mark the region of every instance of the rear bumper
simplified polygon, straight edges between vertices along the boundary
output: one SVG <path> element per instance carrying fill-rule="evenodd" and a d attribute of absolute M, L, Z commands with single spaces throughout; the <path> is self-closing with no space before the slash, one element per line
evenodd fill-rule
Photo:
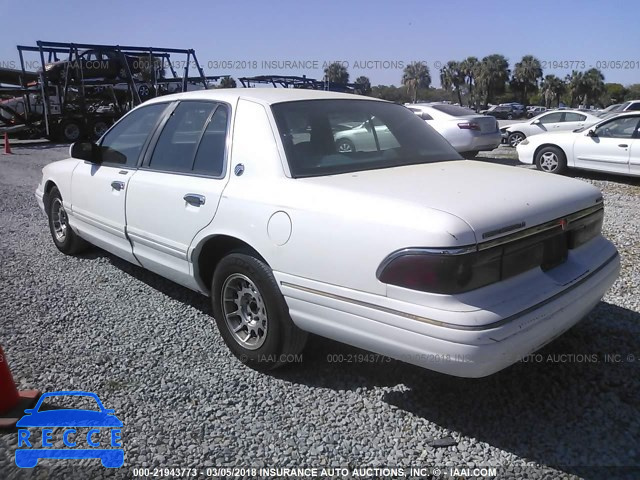
<path fill-rule="evenodd" d="M 291 318 L 301 329 L 345 343 L 439 372 L 462 377 L 483 377 L 499 371 L 515 363 L 544 346 L 574 325 L 592 310 L 618 277 L 620 262 L 617 252 L 611 246 L 612 255 L 595 270 L 568 285 L 559 292 L 523 310 L 507 315 L 495 316 L 495 311 L 481 311 L 455 312 L 458 318 L 467 317 L 467 325 L 452 325 L 433 319 L 431 324 L 424 324 L 425 319 L 413 314 L 417 306 L 404 302 L 395 302 L 396 308 L 383 307 L 355 299 L 343 290 L 344 296 L 320 291 L 291 282 L 298 280 L 283 274 L 275 273 L 290 309 Z M 473 324 L 478 318 L 494 315 L 495 321 L 484 325 Z M 518 291 L 509 293 L 518 296 Z"/>
<path fill-rule="evenodd" d="M 486 151 L 496 149 L 501 143 L 501 139 L 502 137 L 500 131 L 485 133 L 484 134 L 480 133 L 458 140 L 458 142 L 452 144 L 458 152 L 479 151 Z"/>

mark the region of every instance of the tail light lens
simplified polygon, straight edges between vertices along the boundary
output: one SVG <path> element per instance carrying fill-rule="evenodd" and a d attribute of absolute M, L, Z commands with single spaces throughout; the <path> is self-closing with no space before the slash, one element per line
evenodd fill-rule
<path fill-rule="evenodd" d="M 479 131 L 480 130 L 480 126 L 478 123 L 474 122 L 462 122 L 457 124 L 460 129 L 466 129 Z"/>
<path fill-rule="evenodd" d="M 377 276 L 381 282 L 414 290 L 440 294 L 458 294 L 486 286 L 536 268 L 547 271 L 565 262 L 570 249 L 577 248 L 600 234 L 603 217 L 603 209 L 568 223 L 564 220 L 550 222 L 550 226 L 543 231 L 485 249 L 464 249 L 459 252 L 424 248 L 411 248 L 396 252 L 385 259 L 378 269 Z"/>

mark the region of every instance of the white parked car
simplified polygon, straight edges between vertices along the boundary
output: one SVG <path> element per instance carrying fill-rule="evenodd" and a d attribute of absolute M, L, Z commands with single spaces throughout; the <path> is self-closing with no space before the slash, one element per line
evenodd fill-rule
<path fill-rule="evenodd" d="M 557 111 L 546 112 L 526 121 L 512 124 L 502 128 L 501 131 L 508 145 L 515 147 L 524 139 L 541 133 L 552 132 L 570 131 L 596 123 L 602 119 L 589 113 L 571 110 L 555 110 Z"/>
<path fill-rule="evenodd" d="M 217 326 L 230 351 L 255 369 L 275 368 L 302 350 L 307 331 L 437 371 L 465 377 L 483 377 L 504 368 L 551 341 L 589 313 L 617 277 L 620 265 L 616 248 L 600 234 L 604 207 L 599 189 L 579 181 L 516 168 L 463 160 L 445 139 L 403 106 L 361 96 L 319 91 L 278 89 L 225 89 L 183 93 L 149 100 L 123 117 L 96 143 L 76 143 L 70 148 L 71 158 L 46 165 L 36 195 L 40 206 L 47 214 L 54 244 L 67 255 L 81 250 L 88 242 L 210 297 Z M 396 142 L 384 146 L 375 128 L 367 130 L 377 148 L 342 152 L 336 146 L 340 130 L 368 122 L 382 124 Z"/>
<path fill-rule="evenodd" d="M 460 153 L 467 158 L 474 158 L 479 151 L 489 151 L 498 147 L 501 142 L 501 136 L 496 119 L 492 116 L 477 114 L 472 110 L 459 106 L 441 103 L 420 103 L 418 104 L 408 104 L 407 107 L 425 121 L 446 139 Z"/>
<path fill-rule="evenodd" d="M 622 114 L 602 120 L 598 123 L 573 132 L 537 135 L 520 142 L 517 148 L 519 161 L 526 164 L 535 164 L 538 169 L 552 173 L 561 173 L 568 168 L 576 168 L 600 171 L 626 175 L 640 176 L 640 112 Z"/>

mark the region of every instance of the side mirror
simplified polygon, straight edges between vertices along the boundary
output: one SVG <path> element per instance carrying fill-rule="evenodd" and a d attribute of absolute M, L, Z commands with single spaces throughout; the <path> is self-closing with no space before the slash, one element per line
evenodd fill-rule
<path fill-rule="evenodd" d="M 533 120 L 531 123 L 532 125 L 536 125 L 541 123 L 539 119 L 535 119 L 537 120 Z"/>
<path fill-rule="evenodd" d="M 593 137 L 597 137 L 597 134 L 594 129 L 590 129 L 589 131 L 588 129 L 587 136 Z"/>
<path fill-rule="evenodd" d="M 25 409 L 24 412 L 26 414 L 31 414 L 35 413 L 34 410 L 36 409 Z"/>
<path fill-rule="evenodd" d="M 101 163 L 101 151 L 100 147 L 96 144 L 92 142 L 74 142 L 70 147 L 69 153 L 72 158 L 83 160 L 87 161 L 91 163 L 97 164 Z"/>

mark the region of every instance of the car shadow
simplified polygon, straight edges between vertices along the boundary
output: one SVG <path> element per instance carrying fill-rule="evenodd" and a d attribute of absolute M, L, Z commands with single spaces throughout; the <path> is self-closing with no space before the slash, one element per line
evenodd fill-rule
<path fill-rule="evenodd" d="M 357 361 L 359 355 L 368 356 L 367 352 L 314 336 L 304 354 L 304 362 L 272 373 L 277 378 L 316 387 L 344 390 L 367 389 L 376 386 L 398 387 L 382 394 L 382 400 L 389 405 L 436 424 L 442 428 L 507 451 L 527 460 L 557 468 L 565 472 L 587 478 L 620 478 L 625 470 L 605 469 L 611 466 L 633 468 L 632 477 L 640 472 L 640 453 L 634 431 L 628 427 L 633 421 L 637 430 L 637 404 L 640 394 L 637 377 L 640 358 L 631 359 L 640 353 L 640 314 L 602 301 L 590 316 L 540 351 L 504 370 L 486 378 L 470 379 L 452 377 L 382 357 L 375 362 Z M 625 338 L 617 347 L 613 347 L 616 338 Z"/>
<path fill-rule="evenodd" d="M 154 289 L 184 304 L 189 305 L 208 315 L 213 315 L 209 298 L 197 292 L 182 286 L 148 270 L 133 264 L 97 247 L 93 246 L 86 252 L 77 256 L 80 258 L 91 260 L 101 258 L 106 258 L 115 267 L 149 286 Z"/>

